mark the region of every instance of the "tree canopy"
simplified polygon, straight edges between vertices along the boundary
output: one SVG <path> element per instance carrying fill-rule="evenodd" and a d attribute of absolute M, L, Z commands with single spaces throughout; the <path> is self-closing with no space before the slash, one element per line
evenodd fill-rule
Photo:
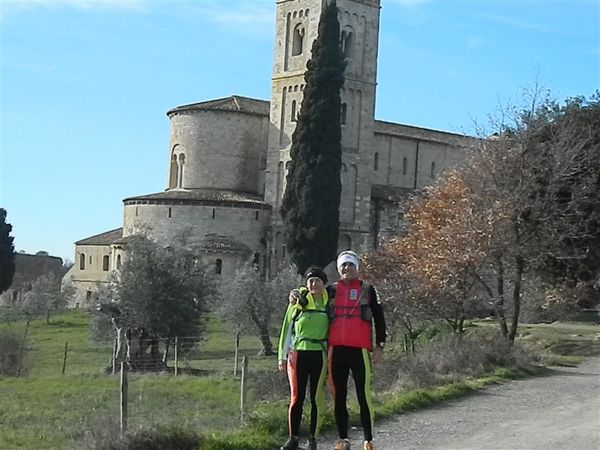
<path fill-rule="evenodd" d="M 340 90 L 343 86 L 345 63 L 340 44 L 340 29 L 336 2 L 332 1 L 325 6 L 320 17 L 318 36 L 312 47 L 312 58 L 308 61 L 305 76 L 306 86 L 297 125 L 293 134 L 290 154 L 291 158 L 285 191 L 280 212 L 284 223 L 287 247 L 292 261 L 302 274 L 311 263 L 324 267 L 336 257 L 339 228 L 339 210 L 341 190 L 341 126 L 340 121 L 341 105 Z"/>
<path fill-rule="evenodd" d="M 10 234 L 12 230 L 12 225 L 6 222 L 7 211 L 0 207 L 0 293 L 6 291 L 12 283 L 13 276 L 15 271 L 15 256 L 13 240 L 15 239 Z"/>

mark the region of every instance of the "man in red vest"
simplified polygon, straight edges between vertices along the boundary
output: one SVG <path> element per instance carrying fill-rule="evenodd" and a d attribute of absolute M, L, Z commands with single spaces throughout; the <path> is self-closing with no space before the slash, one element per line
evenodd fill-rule
<path fill-rule="evenodd" d="M 386 338 L 386 327 L 383 309 L 376 291 L 373 286 L 359 278 L 359 258 L 354 251 L 344 251 L 337 256 L 337 267 L 340 277 L 338 282 L 327 288 L 333 306 L 328 341 L 328 357 L 329 379 L 334 398 L 334 412 L 339 438 L 333 450 L 349 450 L 347 397 L 349 375 L 351 371 L 353 377 L 360 409 L 360 415 L 364 438 L 363 450 L 373 450 L 373 433 L 374 411 L 371 399 L 372 362 L 376 364 L 383 360 L 383 350 Z M 299 299 L 293 290 L 289 300 L 294 301 Z M 373 324 L 375 329 L 375 338 L 373 341 Z"/>

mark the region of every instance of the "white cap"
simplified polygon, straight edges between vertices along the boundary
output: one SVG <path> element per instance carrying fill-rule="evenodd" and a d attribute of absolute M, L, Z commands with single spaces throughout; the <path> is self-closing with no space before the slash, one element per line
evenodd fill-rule
<path fill-rule="evenodd" d="M 338 255 L 337 260 L 337 267 L 339 270 L 341 266 L 345 263 L 350 263 L 354 265 L 357 269 L 359 268 L 359 264 L 358 257 L 355 252 L 351 251 L 343 251 Z"/>

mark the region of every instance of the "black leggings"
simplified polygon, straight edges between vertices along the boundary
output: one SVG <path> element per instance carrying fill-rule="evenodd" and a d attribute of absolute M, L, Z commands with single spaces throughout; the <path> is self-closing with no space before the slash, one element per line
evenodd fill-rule
<path fill-rule="evenodd" d="M 372 441 L 374 412 L 371 402 L 371 363 L 368 350 L 359 348 L 339 346 L 330 348 L 329 363 L 330 380 L 334 396 L 334 412 L 339 438 L 348 438 L 348 412 L 347 407 L 348 379 L 351 371 L 355 383 L 356 393 L 360 409 L 360 416 L 365 440 Z"/>
<path fill-rule="evenodd" d="M 326 380 L 326 374 L 325 351 L 316 351 L 302 350 L 300 351 L 292 351 L 288 356 L 288 366 L 287 370 L 291 393 L 291 397 L 288 416 L 290 436 L 298 436 L 302 417 L 303 406 L 306 394 L 307 385 L 310 379 L 311 418 L 310 423 L 310 434 L 315 437 L 320 430 L 322 419 L 322 413 L 324 401 L 324 388 Z"/>

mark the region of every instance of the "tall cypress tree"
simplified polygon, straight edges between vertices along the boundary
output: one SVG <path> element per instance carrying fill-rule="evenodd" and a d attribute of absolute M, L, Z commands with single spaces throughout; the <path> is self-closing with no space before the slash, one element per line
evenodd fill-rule
<path fill-rule="evenodd" d="M 340 30 L 336 0 L 326 5 L 321 14 L 317 38 L 312 45 L 312 58 L 308 61 L 305 76 L 306 83 L 301 109 L 296 128 L 293 134 L 290 152 L 291 161 L 287 178 L 287 185 L 280 210 L 285 228 L 286 243 L 291 259 L 301 273 L 311 264 L 324 266 L 335 259 L 339 232 L 339 210 L 341 190 L 341 134 L 340 113 L 341 105 L 340 90 L 344 83 L 345 63 L 340 44 Z"/>
<path fill-rule="evenodd" d="M 15 269 L 15 254 L 14 252 L 13 237 L 9 235 L 12 230 L 12 226 L 6 222 L 6 210 L 0 207 L 0 293 L 6 291 L 10 286 L 12 282 Z"/>

